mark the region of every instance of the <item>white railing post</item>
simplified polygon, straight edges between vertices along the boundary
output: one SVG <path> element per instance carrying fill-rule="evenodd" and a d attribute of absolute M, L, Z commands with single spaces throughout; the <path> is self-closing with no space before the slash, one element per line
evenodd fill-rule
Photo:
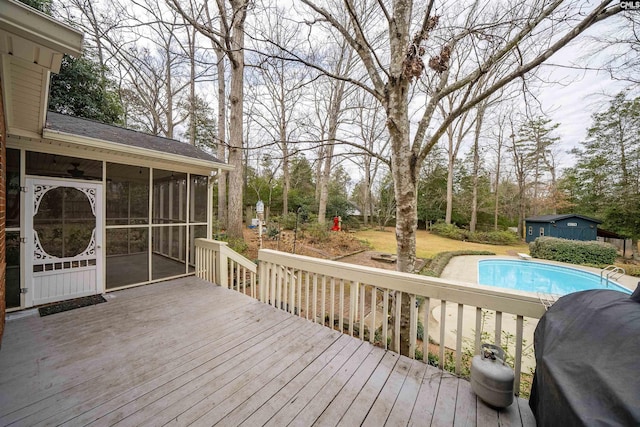
<path fill-rule="evenodd" d="M 262 303 L 266 303 L 265 292 L 265 288 L 267 280 L 268 275 L 267 274 L 265 266 L 265 263 L 261 262 L 259 265 L 258 285 L 259 289 L 259 299 Z"/>
<path fill-rule="evenodd" d="M 228 277 L 229 279 L 228 262 L 228 258 L 224 250 L 227 242 L 221 242 L 220 251 L 217 252 L 215 262 L 216 278 L 215 276 L 216 283 L 220 286 L 225 288 L 229 288 Z"/>

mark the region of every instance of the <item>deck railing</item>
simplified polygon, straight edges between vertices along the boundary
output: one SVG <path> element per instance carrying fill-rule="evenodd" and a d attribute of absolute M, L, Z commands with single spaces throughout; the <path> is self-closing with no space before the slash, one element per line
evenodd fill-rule
<path fill-rule="evenodd" d="M 260 250 L 258 257 L 258 281 L 257 290 L 253 285 L 249 294 L 267 304 L 339 330 L 396 352 L 400 352 L 400 326 L 402 317 L 408 318 L 410 327 L 409 357 L 415 358 L 417 353 L 426 363 L 429 359 L 429 336 L 434 337 L 438 345 L 437 356 L 439 368 L 448 367 L 459 375 L 464 369 L 463 357 L 479 353 L 481 342 L 488 338 L 497 345 L 504 345 L 507 338 L 511 341 L 516 394 L 519 390 L 525 338 L 523 332 L 525 318 L 538 319 L 544 314 L 544 308 L 537 297 L 500 291 L 486 286 L 470 285 L 448 280 L 331 261 L 270 250 Z M 401 304 L 393 304 L 394 298 L 400 302 L 404 293 L 409 297 L 409 313 L 401 313 Z M 465 317 L 472 316 L 473 338 L 465 337 Z M 483 332 L 488 313 L 496 319 L 492 333 Z M 225 266 L 224 260 L 213 262 L 205 253 L 199 253 L 199 262 Z M 423 339 L 420 346 L 417 337 L 419 318 L 423 319 Z M 507 315 L 513 315 L 515 320 L 513 332 L 506 329 Z M 225 284 L 204 276 L 199 276 L 224 286 Z M 207 247 L 213 247 L 213 242 L 207 241 Z M 527 342 L 531 343 L 532 337 L 526 337 Z M 218 250 L 221 257 L 226 252 Z M 438 318 L 433 315 L 439 311 Z"/>
<path fill-rule="evenodd" d="M 379 330 L 378 339 L 381 345 L 396 352 L 400 351 L 400 318 L 408 313 L 401 313 L 401 304 L 395 304 L 395 315 L 387 316 L 391 307 L 393 298 L 400 302 L 403 293 L 407 294 L 410 300 L 408 317 L 410 321 L 409 357 L 414 357 L 417 344 L 418 311 L 421 306 L 423 318 L 424 337 L 429 337 L 429 323 L 434 306 L 439 305 L 439 330 L 435 332 L 439 338 L 438 363 L 441 369 L 445 364 L 445 336 L 453 325 L 447 325 L 448 317 L 447 308 L 450 302 L 456 304 L 455 343 L 455 373 L 460 374 L 462 370 L 464 306 L 475 307 L 473 354 L 479 354 L 482 338 L 483 309 L 495 312 L 494 342 L 500 346 L 503 335 L 502 317 L 507 314 L 515 315 L 514 348 L 513 360 L 516 379 L 515 389 L 519 390 L 520 375 L 522 368 L 523 342 L 523 327 L 525 318 L 539 319 L 544 312 L 544 308 L 537 297 L 503 292 L 483 286 L 472 286 L 447 280 L 362 266 L 296 255 L 270 250 L 260 250 L 259 255 L 259 300 L 316 322 L 327 323 L 350 334 L 373 343 Z M 428 361 L 429 340 L 425 338 L 422 343 L 422 359 Z M 394 342 L 388 343 L 388 335 L 394 335 Z M 394 319 L 394 324 L 389 324 L 389 318 Z"/>
<path fill-rule="evenodd" d="M 233 289 L 256 298 L 257 267 L 255 263 L 234 251 L 228 247 L 227 242 L 199 238 L 195 240 L 196 260 L 196 276 L 203 279 L 227 288 Z"/>

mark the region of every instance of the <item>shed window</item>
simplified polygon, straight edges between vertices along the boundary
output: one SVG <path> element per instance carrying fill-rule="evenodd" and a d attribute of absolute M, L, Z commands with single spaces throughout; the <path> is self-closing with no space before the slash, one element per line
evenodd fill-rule
<path fill-rule="evenodd" d="M 545 227 L 540 227 L 539 231 L 540 235 L 540 236 L 544 236 L 545 235 L 544 228 Z"/>
<path fill-rule="evenodd" d="M 533 228 L 534 227 L 530 226 L 528 228 L 528 234 L 531 236 L 533 233 Z"/>

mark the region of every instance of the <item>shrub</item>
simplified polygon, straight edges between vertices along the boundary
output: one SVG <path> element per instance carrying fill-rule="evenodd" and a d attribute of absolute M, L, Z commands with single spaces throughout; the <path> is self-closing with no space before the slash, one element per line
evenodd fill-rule
<path fill-rule="evenodd" d="M 510 245 L 519 243 L 519 239 L 520 240 L 516 234 L 510 231 L 491 231 L 487 232 L 479 232 L 469 233 L 468 240 L 473 242 L 493 244 L 496 245 Z"/>
<path fill-rule="evenodd" d="M 506 245 L 517 244 L 520 240 L 516 234 L 510 231 L 498 231 L 472 232 L 459 228 L 455 225 L 438 222 L 431 227 L 431 232 L 440 236 L 456 240 L 466 241 L 498 245 Z"/>
<path fill-rule="evenodd" d="M 424 327 L 423 323 L 419 320 L 418 319 L 417 326 L 417 339 L 420 340 L 424 340 Z"/>
<path fill-rule="evenodd" d="M 266 234 L 268 238 L 272 240 L 276 240 L 279 239 L 280 233 L 280 229 L 278 224 L 276 223 L 271 223 L 267 226 L 266 230 Z"/>
<path fill-rule="evenodd" d="M 463 250 L 459 251 L 455 251 L 443 252 L 437 254 L 431 261 L 428 267 L 426 266 L 421 272 L 422 275 L 430 276 L 435 277 L 439 277 L 446 266 L 452 258 L 456 256 L 473 255 L 495 255 L 495 253 L 487 251 L 482 251 Z"/>
<path fill-rule="evenodd" d="M 607 243 L 595 241 L 578 241 L 549 237 L 540 237 L 529 244 L 530 253 L 533 257 L 537 258 L 582 265 L 586 264 L 598 266 L 612 265 L 617 257 L 617 249 L 612 245 Z"/>
<path fill-rule="evenodd" d="M 342 218 L 342 231 L 356 230 L 360 229 L 362 225 L 361 221 L 356 217 L 354 216 L 347 216 Z"/>
<path fill-rule="evenodd" d="M 248 247 L 247 243 L 244 239 L 240 238 L 229 238 L 229 237 L 225 235 L 221 240 L 227 242 L 229 248 L 238 253 L 243 254 L 247 251 Z"/>
<path fill-rule="evenodd" d="M 442 222 L 438 222 L 431 227 L 431 232 L 438 235 L 452 239 L 457 240 L 467 240 L 467 234 L 466 230 L 461 229 L 452 224 L 447 224 Z"/>
<path fill-rule="evenodd" d="M 330 237 L 326 224 L 322 224 L 317 222 L 311 222 L 313 223 L 306 224 L 304 230 L 304 234 L 309 236 L 310 240 L 314 242 L 320 243 L 328 241 Z"/>
<path fill-rule="evenodd" d="M 279 222 L 280 226 L 281 229 L 288 230 L 294 230 L 296 226 L 296 213 L 294 213 L 290 212 L 286 214 L 279 217 L 272 218 L 274 222 Z"/>

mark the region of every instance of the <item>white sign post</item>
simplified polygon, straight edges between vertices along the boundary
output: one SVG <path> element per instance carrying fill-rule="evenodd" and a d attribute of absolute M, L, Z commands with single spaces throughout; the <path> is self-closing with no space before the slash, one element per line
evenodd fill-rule
<path fill-rule="evenodd" d="M 258 218 L 259 236 L 259 249 L 262 249 L 262 232 L 264 217 L 264 204 L 260 199 L 256 204 L 256 210 Z"/>

